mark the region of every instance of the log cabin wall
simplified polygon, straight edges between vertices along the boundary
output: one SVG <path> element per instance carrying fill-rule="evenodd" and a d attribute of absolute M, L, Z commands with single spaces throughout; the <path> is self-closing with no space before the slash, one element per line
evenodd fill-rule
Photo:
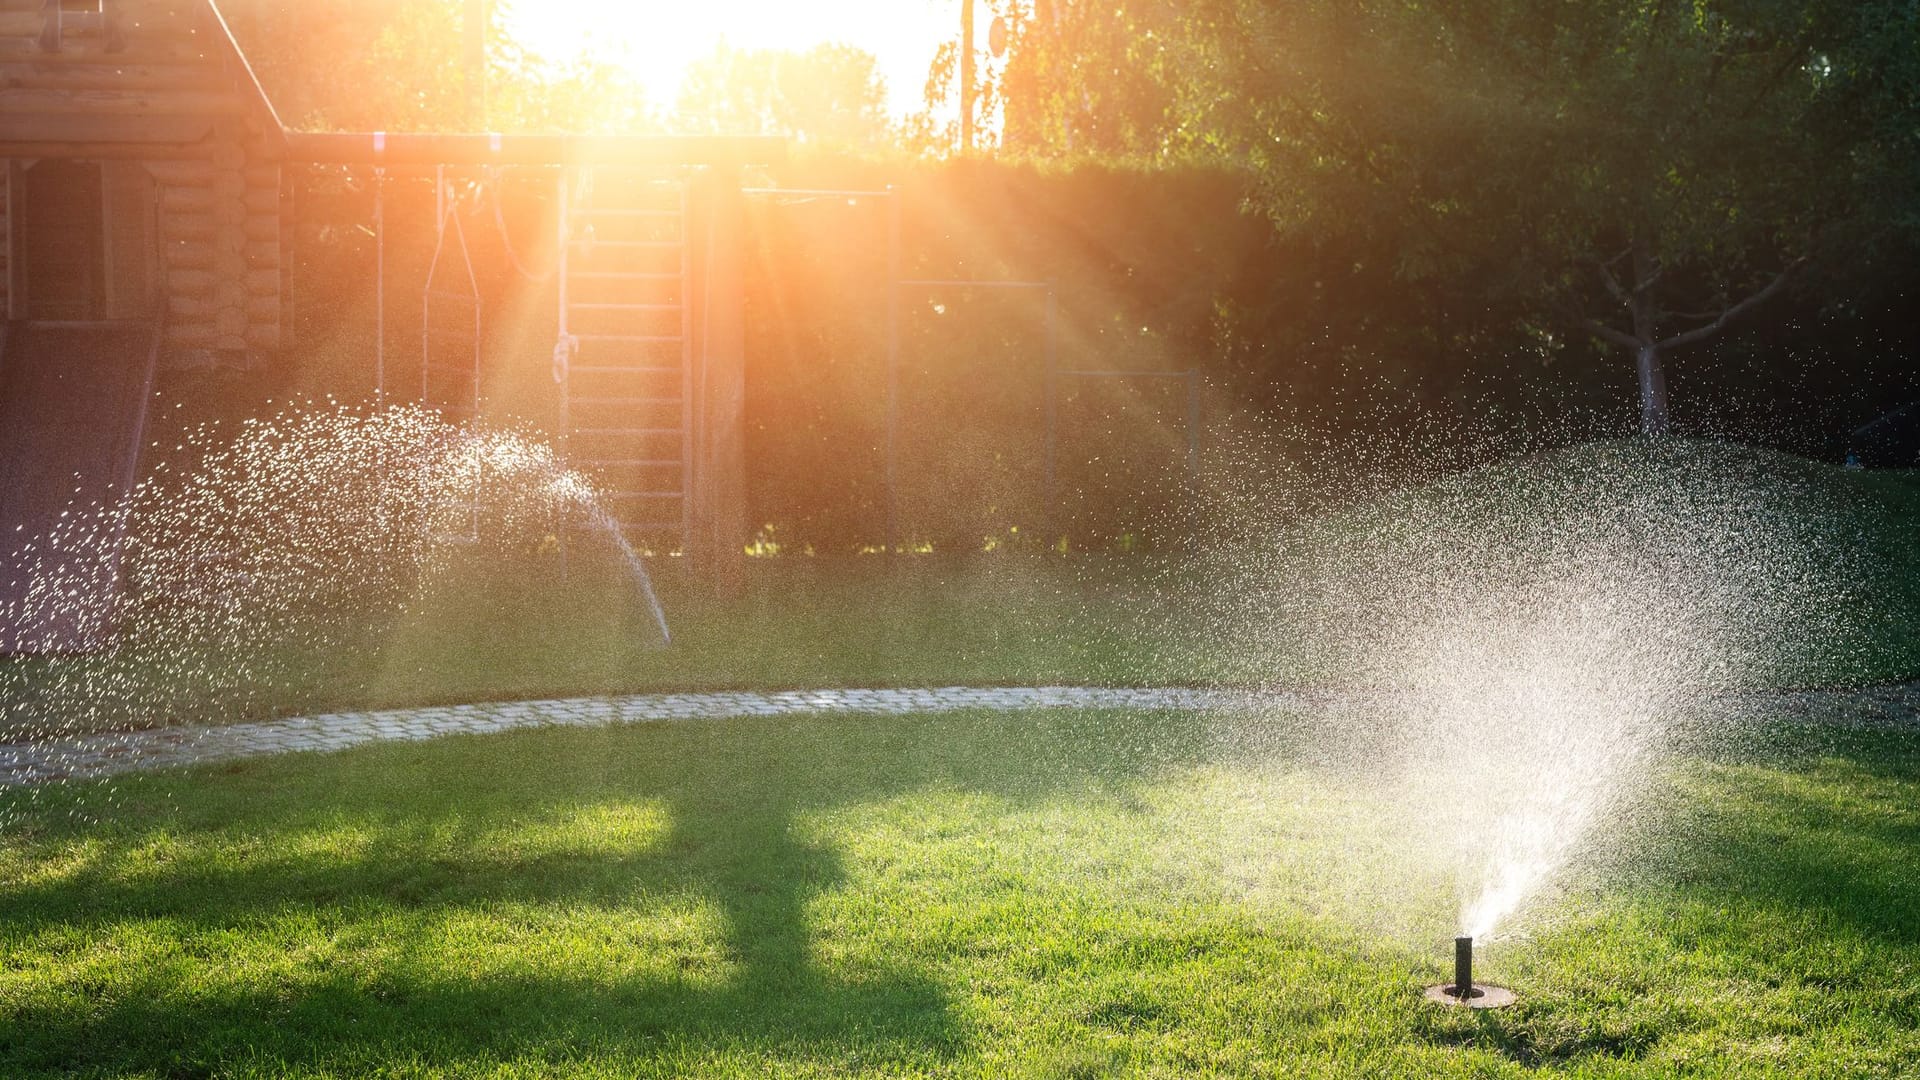
<path fill-rule="evenodd" d="M 224 352 L 274 352 L 280 348 L 281 223 L 279 214 L 281 170 L 277 162 L 250 160 L 240 146 L 229 144 L 212 159 L 147 163 L 157 183 L 159 248 L 169 347 L 178 350 L 212 350 Z"/>
<path fill-rule="evenodd" d="M 246 362 L 281 348 L 281 158 L 285 141 L 280 125 L 209 0 L 110 0 L 104 5 L 65 4 L 56 33 L 44 0 L 0 0 L 0 154 L 25 166 L 47 157 L 101 161 L 105 180 L 102 212 L 107 241 L 108 316 L 164 315 L 168 358 L 177 363 Z M 19 281 L 18 229 L 6 229 L 0 285 Z M 14 187 L 6 206 L 8 220 L 31 213 Z M 24 318 L 17 290 L 6 289 L 0 309 Z"/>

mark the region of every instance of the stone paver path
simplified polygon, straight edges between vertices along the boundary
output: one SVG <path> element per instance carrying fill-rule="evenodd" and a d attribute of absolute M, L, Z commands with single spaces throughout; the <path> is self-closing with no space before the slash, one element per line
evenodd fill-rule
<path fill-rule="evenodd" d="M 177 727 L 49 738 L 0 746 L 0 787 L 93 777 L 293 752 L 333 751 L 376 742 L 409 741 L 547 727 L 823 713 L 903 714 L 979 709 L 1009 711 L 1042 708 L 1127 708 L 1163 710 L 1338 707 L 1364 704 L 1366 695 L 1278 691 L 1247 691 L 1170 688 L 1028 687 L 952 687 L 925 689 L 835 689 L 803 691 L 654 694 L 478 704 L 367 712 L 342 712 L 235 725 Z M 1738 692 L 1721 696 L 1717 704 L 1733 713 L 1756 710 L 1780 720 L 1827 725 L 1912 726 L 1920 722 L 1920 684 L 1853 691 Z"/>
<path fill-rule="evenodd" d="M 1246 701 L 1246 694 L 1171 688 L 1134 689 L 1066 687 L 1010 688 L 953 687 L 930 689 L 875 689 L 657 694 L 462 705 L 372 712 L 345 712 L 221 726 L 187 726 L 50 738 L 0 746 L 0 786 L 83 778 L 300 751 L 334 751 L 373 742 L 422 740 L 457 734 L 485 734 L 532 728 L 817 713 L 861 713 L 887 715 L 972 709 L 1017 710 L 1050 707 L 1180 709 L 1212 708 Z"/>

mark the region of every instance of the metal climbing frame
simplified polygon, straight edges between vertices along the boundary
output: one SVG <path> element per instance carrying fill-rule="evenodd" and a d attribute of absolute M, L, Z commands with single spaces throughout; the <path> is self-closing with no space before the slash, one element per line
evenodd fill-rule
<path fill-rule="evenodd" d="M 559 435 L 570 460 L 596 473 L 623 534 L 644 550 L 685 553 L 693 534 L 696 394 L 689 194 L 686 179 L 637 170 L 601 167 L 563 169 L 559 194 L 558 336 L 552 373 L 559 388 Z"/>

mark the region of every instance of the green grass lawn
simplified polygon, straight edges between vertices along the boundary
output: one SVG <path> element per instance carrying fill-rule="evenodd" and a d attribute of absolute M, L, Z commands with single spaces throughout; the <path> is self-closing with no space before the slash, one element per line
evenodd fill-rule
<path fill-rule="evenodd" d="M 1515 1009 L 1479 1015 L 1422 1004 L 1419 986 L 1441 979 L 1457 902 L 1448 868 L 1424 863 L 1391 824 L 1417 808 L 1311 752 L 1314 741 L 1255 739 L 1197 716 L 1116 712 L 759 719 L 470 737 L 0 794 L 0 1076 L 40 1076 L 1580 1076 L 1914 1076 L 1920 1056 L 1920 734 L 1795 730 L 1673 760 L 1656 779 L 1634 833 L 1542 905 L 1520 933 L 1483 951 L 1483 974 L 1523 995 Z"/>
<path fill-rule="evenodd" d="M 659 691 L 881 686 L 1193 683 L 1208 674 L 1204 649 L 1171 641 L 1163 583 L 1175 570 L 1167 561 L 910 560 L 890 568 L 882 559 L 752 561 L 743 594 L 723 599 L 688 579 L 677 560 L 659 568 L 658 585 L 675 640 L 667 649 L 630 580 L 601 565 L 561 576 L 557 564 L 536 558 L 507 566 L 462 566 L 422 589 L 404 613 L 367 619 L 354 631 L 328 636 L 319 647 L 298 639 L 249 647 L 244 654 L 165 643 L 146 657 L 136 647 L 95 657 L 0 658 L 0 731 L 41 732 L 50 728 L 231 721 L 292 712 Z M 81 709 L 104 695 L 118 695 L 139 713 L 97 724 Z"/>

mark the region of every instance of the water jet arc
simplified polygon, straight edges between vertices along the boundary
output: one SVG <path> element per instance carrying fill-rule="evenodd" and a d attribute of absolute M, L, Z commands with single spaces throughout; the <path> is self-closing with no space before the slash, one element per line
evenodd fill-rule
<path fill-rule="evenodd" d="M 1454 977 L 1452 982 L 1425 987 L 1424 996 L 1428 1001 L 1443 1005 L 1481 1009 L 1501 1008 L 1513 1004 L 1517 999 L 1513 992 L 1503 987 L 1475 983 L 1473 977 L 1473 936 L 1457 936 L 1455 940 Z"/>

